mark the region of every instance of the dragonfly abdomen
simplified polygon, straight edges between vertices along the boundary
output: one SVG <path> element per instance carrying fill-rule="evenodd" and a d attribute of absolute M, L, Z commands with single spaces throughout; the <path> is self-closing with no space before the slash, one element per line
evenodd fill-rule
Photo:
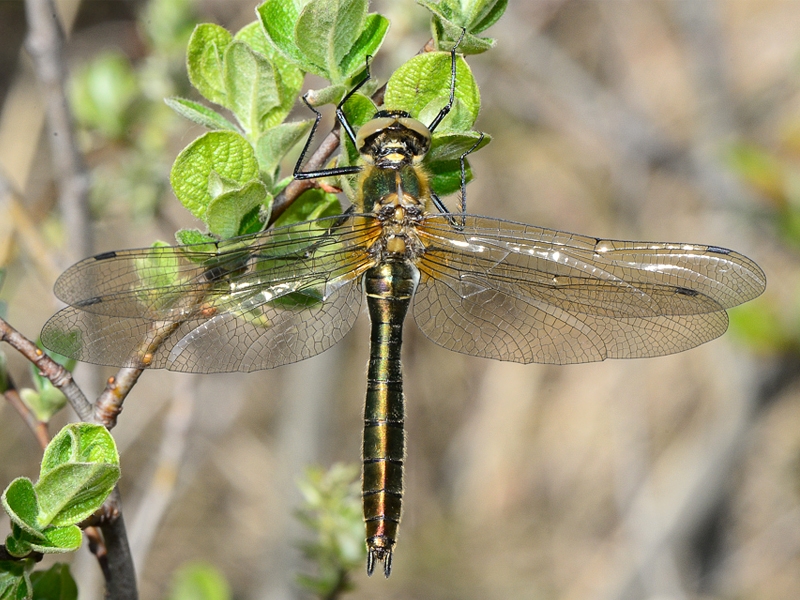
<path fill-rule="evenodd" d="M 368 548 L 367 572 L 372 575 L 376 560 L 384 562 L 384 573 L 388 577 L 391 570 L 391 553 L 397 538 L 401 514 L 403 483 L 403 464 L 405 452 L 404 403 L 402 384 L 401 351 L 403 322 L 419 280 L 419 273 L 414 265 L 404 260 L 390 260 L 366 271 L 364 283 L 371 322 L 371 339 L 365 412 L 362 496 Z"/>

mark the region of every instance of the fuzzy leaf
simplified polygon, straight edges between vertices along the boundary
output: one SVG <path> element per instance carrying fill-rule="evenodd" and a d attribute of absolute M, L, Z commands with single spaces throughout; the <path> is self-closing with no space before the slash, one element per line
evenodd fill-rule
<path fill-rule="evenodd" d="M 257 138 L 261 131 L 261 123 L 272 109 L 280 105 L 280 100 L 275 76 L 272 65 L 260 54 L 254 51 L 244 42 L 235 41 L 228 46 L 225 53 L 224 76 L 227 104 L 249 136 Z"/>
<path fill-rule="evenodd" d="M 406 110 L 427 125 L 448 102 L 450 90 L 451 66 L 450 54 L 445 52 L 431 52 L 418 55 L 405 63 L 392 75 L 387 84 L 384 104 L 389 109 Z M 435 133 L 466 131 L 470 129 L 477 118 L 480 107 L 480 94 L 476 83 L 469 67 L 462 57 L 456 57 L 456 86 L 455 93 L 456 103 L 437 129 Z"/>
<path fill-rule="evenodd" d="M 209 246 L 208 250 L 213 251 L 212 245 L 216 243 L 217 239 L 196 229 L 180 229 L 175 233 L 176 241 L 181 245 L 193 245 L 208 244 Z M 201 250 L 201 248 L 196 248 L 196 250 Z"/>
<path fill-rule="evenodd" d="M 206 216 L 206 221 L 210 232 L 224 239 L 236 236 L 240 233 L 240 225 L 245 216 L 253 210 L 266 204 L 271 198 L 262 182 L 255 180 L 236 190 L 229 191 L 218 196 L 209 204 Z"/>
<path fill-rule="evenodd" d="M 174 97 L 164 99 L 165 103 L 177 113 L 182 116 L 194 122 L 211 130 L 225 130 L 238 131 L 238 128 L 226 118 L 215 111 L 201 104 L 187 99 Z"/>
<path fill-rule="evenodd" d="M 243 184 L 257 178 L 259 173 L 258 164 L 252 147 L 247 140 L 237 133 L 217 131 L 207 133 L 194 141 L 179 154 L 170 172 L 170 181 L 176 196 L 193 215 L 202 220 L 213 197 L 209 190 L 209 178 L 213 171 L 221 176 Z"/>
<path fill-rule="evenodd" d="M 14 480 L 7 486 L 0 499 L 4 508 L 9 515 L 13 523 L 22 530 L 32 535 L 41 537 L 40 529 L 37 518 L 39 513 L 39 507 L 37 495 L 32 482 L 28 478 L 21 477 Z"/>
<path fill-rule="evenodd" d="M 98 509 L 110 493 L 119 478 L 119 456 L 113 438 L 103 426 L 86 423 L 74 423 L 68 425 L 57 434 L 45 450 L 39 480 L 35 486 L 39 504 L 39 511 L 36 524 L 41 528 L 51 525 L 58 527 L 73 525 L 85 519 Z"/>
<path fill-rule="evenodd" d="M 296 144 L 306 136 L 314 121 L 310 120 L 283 123 L 266 131 L 258 140 L 256 144 L 256 155 L 262 175 L 269 177 L 271 182 L 272 174 L 285 156 Z"/>
<path fill-rule="evenodd" d="M 33 586 L 33 595 L 36 600 L 77 600 L 78 596 L 77 586 L 70 572 L 69 565 L 57 563 L 46 571 L 37 571 L 31 574 L 31 582 Z"/>
<path fill-rule="evenodd" d="M 366 56 L 375 56 L 382 44 L 389 27 L 389 20 L 382 15 L 374 13 L 367 15 L 361 34 L 345 57 L 340 61 L 339 70 L 346 77 L 353 77 L 366 66 Z"/>
<path fill-rule="evenodd" d="M 268 0 L 257 7 L 256 11 L 266 35 L 275 48 L 287 58 L 302 68 L 304 59 L 295 42 L 294 36 L 295 26 L 300 14 L 299 9 L 294 2 L 283 0 Z"/>
<path fill-rule="evenodd" d="M 206 99 L 223 106 L 227 106 L 223 73 L 225 51 L 232 41 L 232 35 L 225 29 L 215 24 L 205 23 L 197 26 L 191 35 L 187 50 L 187 71 L 192 84 Z"/>
<path fill-rule="evenodd" d="M 271 110 L 261 121 L 262 131 L 281 123 L 292 110 L 302 88 L 304 80 L 304 72 L 281 53 L 270 43 L 265 34 L 260 22 L 256 21 L 246 26 L 236 33 L 233 39 L 242 41 L 249 45 L 252 49 L 265 57 L 272 66 L 279 98 L 279 105 Z"/>
<path fill-rule="evenodd" d="M 15 561 L 0 561 L 0 600 L 29 600 L 32 596 L 32 587 L 30 577 L 30 572 L 35 564 L 32 559 Z"/>
<path fill-rule="evenodd" d="M 458 52 L 466 55 L 483 53 L 495 46 L 496 40 L 489 38 L 484 38 L 473 35 L 484 30 L 493 24 L 501 17 L 507 6 L 507 0 L 477 0 L 470 2 L 450 2 L 446 0 L 437 3 L 430 0 L 417 0 L 418 4 L 429 10 L 434 16 L 432 23 L 433 35 L 436 49 L 449 50 L 455 41 L 461 38 L 462 31 L 467 30 L 458 47 Z"/>
<path fill-rule="evenodd" d="M 327 78 L 334 84 L 342 84 L 348 76 L 340 71 L 340 64 L 359 38 L 367 16 L 368 0 L 312 0 L 302 10 L 296 23 L 294 37 L 295 43 L 306 61 L 319 69 L 318 74 Z"/>

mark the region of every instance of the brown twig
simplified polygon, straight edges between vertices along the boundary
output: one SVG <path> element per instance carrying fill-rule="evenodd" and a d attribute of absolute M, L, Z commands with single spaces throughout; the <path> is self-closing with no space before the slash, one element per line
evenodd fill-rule
<path fill-rule="evenodd" d="M 29 30 L 25 45 L 34 61 L 38 79 L 43 86 L 46 100 L 52 156 L 58 178 L 59 202 L 66 228 L 70 236 L 69 247 L 75 259 L 92 253 L 92 241 L 87 197 L 89 188 L 89 175 L 76 141 L 64 86 L 66 75 L 63 53 L 63 34 L 58 22 L 53 0 L 26 0 L 25 4 Z M 118 517 L 102 525 L 104 545 L 92 544 L 104 573 L 109 598 L 131 600 L 137 599 L 135 572 L 119 507 L 119 494 L 116 488 L 109 504 Z M 92 407 L 72 379 L 71 374 L 51 360 L 40 350 L 8 326 L 2 333 L 2 337 L 29 358 L 55 386 L 63 391 L 82 420 L 91 422 L 93 415 Z"/>
<path fill-rule="evenodd" d="M 39 420 L 22 400 L 10 376 L 6 375 L 7 388 L 3 394 L 7 402 L 17 411 L 33 433 L 43 450 L 45 449 L 50 440 L 47 424 Z"/>
<path fill-rule="evenodd" d="M 89 210 L 87 200 L 90 178 L 77 143 L 65 89 L 66 70 L 63 54 L 63 33 L 57 18 L 57 13 L 53 0 L 25 0 L 26 14 L 29 29 L 26 41 L 26 47 L 34 62 L 37 77 L 42 85 L 47 108 L 47 119 L 49 127 L 52 159 L 56 169 L 59 192 L 59 203 L 70 239 L 69 247 L 76 257 L 91 255 L 92 247 Z"/>
<path fill-rule="evenodd" d="M 53 385 L 62 391 L 81 420 L 91 422 L 92 418 L 92 407 L 81 390 L 74 381 L 71 373 L 48 356 L 31 341 L 21 334 L 4 320 L 0 318 L 0 341 L 5 341 L 38 367 L 42 375 L 48 379 Z"/>
<path fill-rule="evenodd" d="M 319 187 L 319 183 L 313 180 L 294 180 L 274 199 L 269 223 L 273 223 L 304 191 L 314 187 Z M 338 121 L 304 165 L 306 170 L 319 170 L 324 166 L 339 147 L 340 139 L 340 127 Z M 375 91 L 371 98 L 378 107 L 382 104 L 386 88 L 385 83 Z M 431 41 L 423 48 L 424 52 L 433 51 Z"/>
<path fill-rule="evenodd" d="M 121 413 L 123 402 L 143 372 L 143 369 L 127 367 L 119 370 L 116 376 L 110 377 L 104 390 L 95 403 L 93 417 L 95 422 L 102 424 L 110 430 L 116 425 L 118 415 Z"/>

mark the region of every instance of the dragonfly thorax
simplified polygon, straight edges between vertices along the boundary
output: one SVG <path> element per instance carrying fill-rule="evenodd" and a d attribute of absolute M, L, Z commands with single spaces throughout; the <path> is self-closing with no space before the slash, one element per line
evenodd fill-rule
<path fill-rule="evenodd" d="M 385 169 L 395 169 L 414 164 L 418 164 L 429 150 L 431 142 L 431 134 L 426 126 L 403 111 L 378 111 L 373 118 L 359 129 L 356 138 L 356 148 L 366 163 Z"/>

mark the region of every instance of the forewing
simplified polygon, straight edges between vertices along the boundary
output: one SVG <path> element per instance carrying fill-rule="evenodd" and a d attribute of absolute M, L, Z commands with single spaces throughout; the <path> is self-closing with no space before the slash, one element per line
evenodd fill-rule
<path fill-rule="evenodd" d="M 710 246 L 601 240 L 522 224 L 481 217 L 467 217 L 463 228 L 457 229 L 444 216 L 431 216 L 417 229 L 426 250 L 418 264 L 422 279 L 415 298 L 414 315 L 419 326 L 431 340 L 449 349 L 474 355 L 512 361 L 566 364 L 616 358 L 657 356 L 682 351 L 720 336 L 728 324 L 726 309 L 758 296 L 765 287 L 765 276 L 759 267 L 741 254 Z"/>
<path fill-rule="evenodd" d="M 277 301 L 259 303 L 254 298 L 249 306 L 241 311 L 223 311 L 207 318 L 196 317 L 181 321 L 156 321 L 97 314 L 70 307 L 59 312 L 48 321 L 42 335 L 44 344 L 58 352 L 86 362 L 121 367 L 136 367 L 165 368 L 173 371 L 203 373 L 242 371 L 246 372 L 275 367 L 305 359 L 320 353 L 340 341 L 352 326 L 359 312 L 362 292 L 359 279 L 355 277 L 344 282 L 323 301 L 308 300 L 308 305 L 295 299 L 299 296 L 285 297 Z"/>
<path fill-rule="evenodd" d="M 362 218 L 350 217 L 331 227 L 317 221 L 218 243 L 217 247 L 176 247 L 122 251 L 82 261 L 65 272 L 57 284 L 58 296 L 74 305 L 58 313 L 44 326 L 42 342 L 53 351 L 84 361 L 115 366 L 152 367 L 188 372 L 249 371 L 274 367 L 313 356 L 339 341 L 352 325 L 360 309 L 360 276 L 375 261 L 366 250 L 375 225 Z"/>

